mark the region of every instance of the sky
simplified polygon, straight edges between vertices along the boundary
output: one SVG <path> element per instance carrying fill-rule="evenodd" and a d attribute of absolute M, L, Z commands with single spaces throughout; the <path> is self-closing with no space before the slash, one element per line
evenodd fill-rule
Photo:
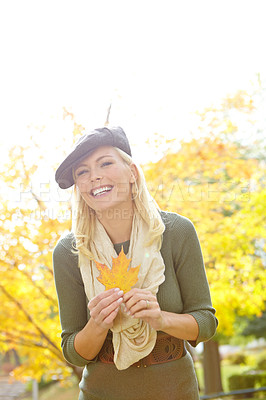
<path fill-rule="evenodd" d="M 0 0 L 0 142 L 3 158 L 7 153 L 6 149 L 13 143 L 25 143 L 30 135 L 34 135 L 46 152 L 60 142 L 62 137 L 71 137 L 72 124 L 62 119 L 63 106 L 75 115 L 75 120 L 89 130 L 104 125 L 108 108 L 111 102 L 110 125 L 121 125 L 130 138 L 137 161 L 142 162 L 152 158 L 144 141 L 156 132 L 170 138 L 184 139 L 192 126 L 194 112 L 208 106 L 238 89 L 249 89 L 259 73 L 264 81 L 266 68 L 265 43 L 266 34 L 265 13 L 265 0 L 199 0 L 152 0 L 111 0 L 35 1 L 23 0 Z"/>

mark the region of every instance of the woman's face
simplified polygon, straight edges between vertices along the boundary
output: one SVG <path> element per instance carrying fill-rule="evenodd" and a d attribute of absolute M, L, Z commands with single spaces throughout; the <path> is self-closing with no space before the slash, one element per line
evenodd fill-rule
<path fill-rule="evenodd" d="M 134 165 L 128 167 L 114 147 L 108 146 L 104 146 L 97 149 L 80 163 L 75 170 L 74 174 L 75 178 L 75 182 L 85 202 L 93 209 L 97 212 L 112 208 L 132 208 L 131 184 L 134 182 L 134 174 L 136 177 L 136 170 Z"/>

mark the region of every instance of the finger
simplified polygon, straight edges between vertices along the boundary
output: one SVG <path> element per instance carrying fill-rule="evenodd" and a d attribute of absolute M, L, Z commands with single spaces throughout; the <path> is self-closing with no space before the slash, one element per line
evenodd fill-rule
<path fill-rule="evenodd" d="M 137 292 L 130 298 L 126 301 L 125 300 L 125 295 L 124 297 L 124 301 L 127 311 L 129 311 L 136 305 L 140 306 L 141 304 L 141 308 L 147 308 L 148 304 L 154 302 L 157 303 L 157 299 L 156 296 L 152 295 L 151 292 L 140 292 L 142 293 Z"/>
<path fill-rule="evenodd" d="M 110 296 L 101 300 L 97 305 L 95 308 L 99 312 L 103 311 L 102 310 L 111 306 L 117 307 L 117 304 L 120 304 L 123 300 L 123 291 L 121 290 L 117 292 L 115 292 Z"/>
<path fill-rule="evenodd" d="M 120 305 L 122 301 L 122 300 L 121 296 L 120 298 L 116 300 L 116 301 L 112 303 L 108 306 L 102 309 L 99 313 L 99 317 L 101 320 L 105 320 L 111 313 L 117 309 L 119 309 Z"/>
<path fill-rule="evenodd" d="M 135 291 L 129 294 L 129 292 L 124 295 L 123 297 L 124 301 L 124 303 L 130 305 L 128 306 L 132 306 L 135 303 L 143 299 L 156 299 L 156 297 L 149 291 L 148 291 L 140 289 L 136 290 L 133 290 Z"/>
<path fill-rule="evenodd" d="M 111 289 L 100 294 L 91 299 L 88 305 L 89 310 L 91 310 L 101 304 L 102 306 L 103 307 L 110 304 L 112 302 L 123 295 L 123 292 L 118 289 L 120 288 L 114 288 L 116 289 Z"/>
<path fill-rule="evenodd" d="M 105 319 L 100 319 L 100 318 L 99 314 L 96 319 L 93 320 L 96 322 L 97 326 L 98 325 L 104 328 L 105 329 L 109 329 L 112 327 L 114 319 L 115 319 L 117 315 L 120 308 L 118 305 L 109 315 L 107 315 Z"/>
<path fill-rule="evenodd" d="M 142 299 L 137 303 L 132 306 L 127 312 L 128 315 L 132 315 L 132 316 L 141 311 L 148 311 L 153 309 L 157 307 L 157 302 L 149 301 L 151 300 L 146 300 Z"/>
<path fill-rule="evenodd" d="M 117 288 L 113 288 L 115 289 L 110 289 L 99 294 L 91 299 L 88 304 L 89 309 L 90 309 L 96 306 L 102 299 L 107 297 L 111 295 L 116 291 L 117 291 Z"/>
<path fill-rule="evenodd" d="M 148 309 L 147 306 L 146 306 L 142 308 L 140 306 L 138 309 L 137 307 L 135 312 L 134 313 L 132 308 L 131 313 L 131 314 L 133 317 L 140 318 L 152 318 L 157 317 L 161 314 L 161 310 L 159 304 L 154 302 L 151 302 Z"/>
<path fill-rule="evenodd" d="M 134 288 L 135 289 L 131 289 L 129 292 L 125 293 L 124 298 L 124 302 L 128 301 L 131 298 L 137 294 L 150 295 L 152 296 L 152 293 L 149 291 L 144 289 Z"/>
<path fill-rule="evenodd" d="M 119 307 L 118 307 L 108 315 L 103 321 L 104 324 L 109 325 L 113 322 L 116 317 L 119 310 Z"/>
<path fill-rule="evenodd" d="M 119 307 L 123 300 L 122 296 L 121 294 L 119 298 L 116 297 L 111 303 L 103 304 L 107 300 L 102 300 L 97 306 L 92 309 L 91 313 L 90 313 L 92 318 L 98 323 L 102 323 L 109 315 Z"/>

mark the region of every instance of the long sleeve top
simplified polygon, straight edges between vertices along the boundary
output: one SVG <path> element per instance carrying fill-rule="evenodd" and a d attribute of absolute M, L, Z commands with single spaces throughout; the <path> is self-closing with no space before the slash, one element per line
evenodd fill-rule
<path fill-rule="evenodd" d="M 154 398 L 171 400 L 172 399 L 188 400 L 198 399 L 198 393 L 193 366 L 189 354 L 178 360 L 165 364 L 153 365 L 142 371 L 143 375 L 147 375 L 148 383 L 145 378 L 139 376 L 134 366 L 122 371 L 118 371 L 115 366 L 103 364 L 96 359 L 88 361 L 77 353 L 74 347 L 74 340 L 76 335 L 86 324 L 90 317 L 87 305 L 89 301 L 86 297 L 80 270 L 78 266 L 78 256 L 72 252 L 74 237 L 73 233 L 69 233 L 60 239 L 53 252 L 54 275 L 59 304 L 59 310 L 62 329 L 62 349 L 64 357 L 69 363 L 79 366 L 85 366 L 81 383 L 81 399 L 105 399 L 124 400 L 123 391 L 127 391 L 127 400 L 133 399 L 150 399 Z M 165 265 L 165 280 L 160 286 L 157 295 L 158 303 L 163 311 L 191 314 L 197 322 L 199 327 L 199 334 L 197 340 L 188 342 L 194 347 L 201 342 L 209 340 L 215 333 L 218 322 L 215 316 L 215 310 L 212 306 L 208 282 L 206 276 L 200 244 L 194 226 L 190 220 L 176 213 L 161 211 L 161 216 L 165 226 L 162 243 L 161 252 Z M 179 397 L 174 397 L 169 392 L 169 385 L 164 388 L 162 377 L 164 371 L 168 371 L 168 375 L 178 373 L 178 378 L 174 380 L 172 390 L 176 387 Z M 141 398 L 136 395 L 139 378 L 143 385 Z M 126 253 L 129 243 L 125 242 L 115 246 L 116 251 L 119 252 L 122 244 Z M 129 392 L 126 386 L 129 381 L 132 388 Z M 101 380 L 101 372 L 103 381 L 97 383 L 96 377 Z M 106 381 L 106 374 L 111 377 Z M 161 390 L 161 397 L 157 396 Z"/>

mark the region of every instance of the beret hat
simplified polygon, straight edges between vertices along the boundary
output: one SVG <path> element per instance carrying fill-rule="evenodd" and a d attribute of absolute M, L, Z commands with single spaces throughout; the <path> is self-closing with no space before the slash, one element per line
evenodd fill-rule
<path fill-rule="evenodd" d="M 79 138 L 75 144 L 73 149 L 56 170 L 55 179 L 61 189 L 66 189 L 70 187 L 74 184 L 73 174 L 72 171 L 73 167 L 79 163 L 83 159 L 99 147 L 104 146 L 111 146 L 116 147 L 122 150 L 126 153 L 131 156 L 131 151 L 129 143 L 125 133 L 121 127 L 114 127 L 110 128 L 105 127 L 101 128 L 98 128 L 89 133 L 85 134 Z"/>

